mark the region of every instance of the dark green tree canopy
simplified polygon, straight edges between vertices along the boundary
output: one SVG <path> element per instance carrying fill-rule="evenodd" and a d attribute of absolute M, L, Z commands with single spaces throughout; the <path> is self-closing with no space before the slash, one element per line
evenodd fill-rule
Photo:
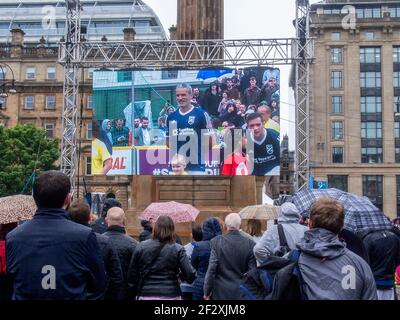
<path fill-rule="evenodd" d="M 7 196 L 21 193 L 31 174 L 35 171 L 36 176 L 43 171 L 57 169 L 55 162 L 59 157 L 59 143 L 57 139 L 50 139 L 46 137 L 45 130 L 30 124 L 28 125 L 18 125 L 12 128 L 6 128 L 0 127 L 0 196 Z M 25 193 L 29 193 L 31 189 L 31 185 L 27 189 Z"/>

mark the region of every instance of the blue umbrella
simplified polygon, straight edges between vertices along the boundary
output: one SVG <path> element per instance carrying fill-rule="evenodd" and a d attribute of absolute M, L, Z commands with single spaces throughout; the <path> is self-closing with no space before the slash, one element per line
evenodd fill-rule
<path fill-rule="evenodd" d="M 221 70 L 213 69 L 209 70 L 203 69 L 201 71 L 200 69 L 196 77 L 198 79 L 202 79 L 204 80 L 212 78 L 218 78 L 226 74 L 231 74 L 232 72 L 232 70 L 226 69 Z"/>

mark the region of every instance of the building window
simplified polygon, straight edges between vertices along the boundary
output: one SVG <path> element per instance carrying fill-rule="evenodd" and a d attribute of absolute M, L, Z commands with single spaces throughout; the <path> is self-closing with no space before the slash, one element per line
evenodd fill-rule
<path fill-rule="evenodd" d="M 360 75 L 360 84 L 361 88 L 381 88 L 381 72 L 361 72 Z"/>
<path fill-rule="evenodd" d="M 54 137 L 54 123 L 45 123 L 44 127 L 46 132 L 46 137 L 50 139 Z"/>
<path fill-rule="evenodd" d="M 332 162 L 335 163 L 343 163 L 343 147 L 333 147 L 332 150 Z"/>
<path fill-rule="evenodd" d="M 368 139 L 381 139 L 382 137 L 382 122 L 361 122 L 361 138 Z"/>
<path fill-rule="evenodd" d="M 331 103 L 332 109 L 331 107 L 332 113 L 343 113 L 342 102 L 342 96 L 332 96 L 331 99 Z"/>
<path fill-rule="evenodd" d="M 344 175 L 328 175 L 328 187 L 331 188 L 335 188 L 341 190 L 345 192 L 348 192 L 348 176 Z"/>
<path fill-rule="evenodd" d="M 361 48 L 360 51 L 360 63 L 380 63 L 381 61 L 381 48 L 377 47 L 370 47 L 366 48 Z"/>
<path fill-rule="evenodd" d="M 393 62 L 396 63 L 400 63 L 400 47 L 394 47 L 393 50 Z M 399 8 L 400 10 L 400 7 Z"/>
<path fill-rule="evenodd" d="M 371 202 L 381 210 L 382 210 L 383 204 L 383 176 L 379 175 L 369 175 L 367 176 L 363 176 L 363 195 L 369 198 Z"/>
<path fill-rule="evenodd" d="M 342 88 L 343 83 L 342 78 L 342 72 L 340 71 L 332 71 L 331 74 L 331 88 L 334 89 L 338 89 Z"/>
<path fill-rule="evenodd" d="M 6 98 L 2 97 L 0 97 L 0 109 L 2 110 L 6 109 Z"/>
<path fill-rule="evenodd" d="M 92 138 L 92 122 L 88 122 L 87 124 L 86 137 L 87 140 L 91 140 Z"/>
<path fill-rule="evenodd" d="M 342 140 L 343 138 L 343 122 L 341 121 L 336 121 L 332 122 L 332 139 L 337 140 Z"/>
<path fill-rule="evenodd" d="M 323 14 L 326 15 L 339 15 L 341 14 L 341 10 L 339 9 L 323 9 Z"/>
<path fill-rule="evenodd" d="M 400 7 L 389 7 L 390 16 L 392 17 L 396 17 L 399 18 L 400 16 Z"/>
<path fill-rule="evenodd" d="M 132 72 L 128 71 L 118 71 L 117 74 L 117 81 L 120 82 L 127 82 L 132 81 Z"/>
<path fill-rule="evenodd" d="M 356 17 L 361 19 L 380 18 L 382 17 L 382 13 L 381 8 L 375 7 L 377 8 L 357 8 L 356 11 Z"/>
<path fill-rule="evenodd" d="M 342 62 L 342 48 L 331 48 L 331 63 L 334 64 L 341 64 Z"/>
<path fill-rule="evenodd" d="M 393 75 L 393 83 L 395 88 L 400 88 L 400 72 L 394 72 Z"/>
<path fill-rule="evenodd" d="M 88 71 L 88 79 L 93 79 L 93 73 L 95 69 L 96 68 L 89 68 Z"/>
<path fill-rule="evenodd" d="M 91 175 L 92 173 L 91 162 L 91 158 L 92 157 L 89 156 L 85 157 L 85 175 Z"/>
<path fill-rule="evenodd" d="M 26 96 L 25 99 L 24 108 L 27 109 L 33 110 L 34 108 L 34 96 Z"/>
<path fill-rule="evenodd" d="M 45 108 L 48 110 L 54 110 L 56 106 L 56 101 L 55 96 L 46 96 L 46 103 Z"/>
<path fill-rule="evenodd" d="M 88 95 L 87 98 L 87 109 L 93 109 L 93 97 L 92 95 Z"/>
<path fill-rule="evenodd" d="M 339 32 L 332 32 L 331 35 L 331 40 L 335 41 L 339 41 L 341 38 L 341 33 Z"/>
<path fill-rule="evenodd" d="M 394 99 L 394 112 L 396 113 L 400 113 L 400 96 L 395 96 Z"/>
<path fill-rule="evenodd" d="M 361 112 L 364 113 L 381 113 L 382 103 L 382 98 L 379 96 L 362 96 L 361 99 Z"/>
<path fill-rule="evenodd" d="M 365 35 L 365 39 L 368 40 L 374 40 L 374 32 L 366 32 Z"/>
<path fill-rule="evenodd" d="M 400 139 L 400 122 L 396 121 L 394 124 L 395 129 L 395 133 L 394 135 L 396 139 Z"/>
<path fill-rule="evenodd" d="M 35 73 L 35 67 L 27 67 L 26 72 L 26 79 L 29 80 L 34 80 L 36 78 Z"/>
<path fill-rule="evenodd" d="M 370 147 L 368 148 L 363 148 L 361 149 L 362 155 L 362 163 L 382 163 L 383 161 L 383 153 L 382 148 Z"/>
<path fill-rule="evenodd" d="M 7 70 L 4 66 L 3 68 L 0 68 L 0 80 L 5 80 L 7 75 Z"/>
<path fill-rule="evenodd" d="M 50 80 L 55 80 L 56 78 L 56 68 L 54 67 L 48 67 L 47 70 L 47 79 Z"/>
<path fill-rule="evenodd" d="M 400 163 L 400 148 L 395 148 L 395 161 L 396 163 Z"/>

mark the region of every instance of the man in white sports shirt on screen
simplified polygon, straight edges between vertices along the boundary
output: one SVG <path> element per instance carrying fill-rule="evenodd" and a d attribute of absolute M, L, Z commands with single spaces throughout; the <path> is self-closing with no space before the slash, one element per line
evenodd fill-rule
<path fill-rule="evenodd" d="M 169 139 L 167 143 L 171 150 L 171 158 L 177 153 L 185 156 L 187 160 L 187 165 L 186 169 L 189 175 L 205 175 L 205 166 L 202 155 L 202 136 L 205 132 L 204 130 L 211 128 L 210 118 L 206 112 L 199 108 L 193 106 L 191 102 L 193 95 L 191 85 L 183 83 L 176 87 L 176 98 L 179 108 L 173 113 L 167 116 L 167 129 L 166 131 Z"/>

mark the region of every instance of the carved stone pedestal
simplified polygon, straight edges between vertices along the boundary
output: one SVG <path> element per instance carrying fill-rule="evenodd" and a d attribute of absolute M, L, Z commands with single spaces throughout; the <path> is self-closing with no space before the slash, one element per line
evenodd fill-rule
<path fill-rule="evenodd" d="M 148 176 L 133 176 L 131 187 L 132 192 L 131 201 L 131 207 L 128 211 L 128 233 L 136 237 L 140 234 L 141 229 L 138 217 L 143 210 L 153 202 L 174 201 L 191 204 L 201 211 L 195 222 L 200 223 L 209 217 L 216 216 L 224 219 L 227 214 L 240 211 L 243 207 L 259 203 L 260 196 L 257 196 L 261 189 L 256 187 L 256 179 L 252 176 L 222 177 L 196 176 L 190 177 L 186 176 L 174 177 L 170 176 L 166 177 Z M 186 242 L 190 240 L 192 223 L 186 223 L 176 225 L 178 235 Z"/>

